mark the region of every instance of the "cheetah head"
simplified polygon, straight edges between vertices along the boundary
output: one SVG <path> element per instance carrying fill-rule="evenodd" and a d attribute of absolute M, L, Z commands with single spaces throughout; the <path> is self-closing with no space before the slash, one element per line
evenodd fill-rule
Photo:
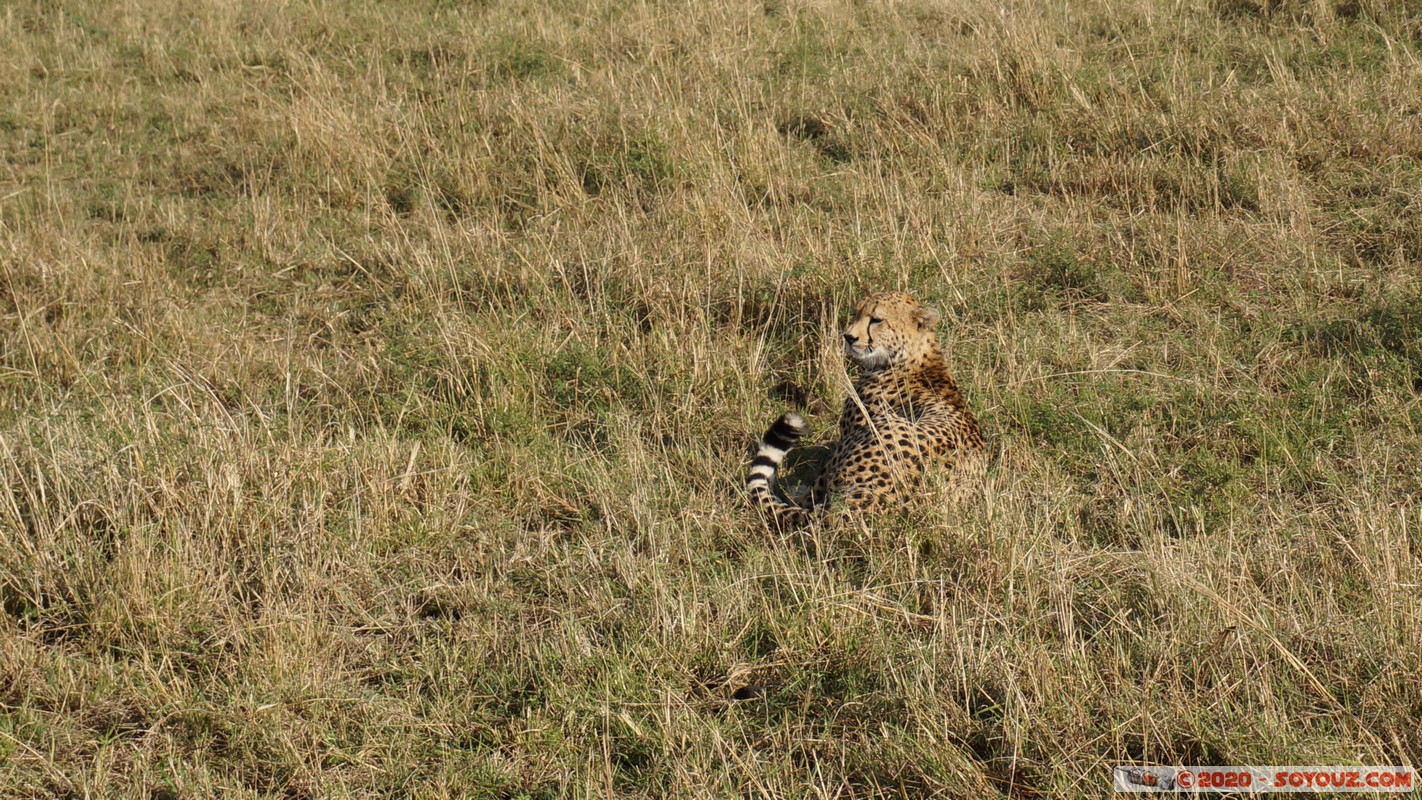
<path fill-rule="evenodd" d="M 935 326 L 941 316 L 938 311 L 920 304 L 905 293 L 879 293 L 865 297 L 855 308 L 855 318 L 845 330 L 844 336 L 847 355 L 868 371 L 906 362 L 937 347 Z"/>

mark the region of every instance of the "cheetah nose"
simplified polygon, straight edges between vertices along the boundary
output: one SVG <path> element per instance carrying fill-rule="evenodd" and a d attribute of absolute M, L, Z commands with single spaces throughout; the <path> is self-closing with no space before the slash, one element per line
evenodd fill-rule
<path fill-rule="evenodd" d="M 851 333 L 845 333 L 844 337 L 846 344 L 851 346 L 857 343 L 858 337 Z"/>

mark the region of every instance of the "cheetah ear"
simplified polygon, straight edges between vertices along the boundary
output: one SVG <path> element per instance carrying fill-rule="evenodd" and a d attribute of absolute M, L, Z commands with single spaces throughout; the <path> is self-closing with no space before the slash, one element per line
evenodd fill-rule
<path fill-rule="evenodd" d="M 919 325 L 920 329 L 932 329 L 938 323 L 941 318 L 940 312 L 933 308 L 929 307 L 922 307 L 916 314 L 916 319 Z"/>

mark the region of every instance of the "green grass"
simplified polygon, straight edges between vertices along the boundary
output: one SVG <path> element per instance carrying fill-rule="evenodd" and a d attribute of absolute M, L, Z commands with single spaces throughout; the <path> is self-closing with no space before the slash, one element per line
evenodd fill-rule
<path fill-rule="evenodd" d="M 1057 11 L 966 2 L 506 3 L 116 4 L 19 0 L 0 9 L 0 568 L 0 795 L 22 797 L 1070 797 L 1107 795 L 1111 763 L 1401 764 L 1422 756 L 1422 204 L 1422 18 L 1407 2 L 1079 1 Z M 785 407 L 788 384 L 837 409 L 849 382 L 835 340 L 855 298 L 902 288 L 941 308 L 948 357 L 998 454 L 984 491 L 965 505 L 914 504 L 863 527 L 838 519 L 798 537 L 766 534 L 740 487 L 749 443 Z M 827 436 L 832 411 L 810 419 Z"/>

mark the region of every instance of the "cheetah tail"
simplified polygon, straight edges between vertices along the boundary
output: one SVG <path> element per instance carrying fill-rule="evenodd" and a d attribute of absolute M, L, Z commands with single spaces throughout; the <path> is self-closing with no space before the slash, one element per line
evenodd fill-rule
<path fill-rule="evenodd" d="M 806 432 L 805 422 L 798 414 L 791 412 L 780 417 L 765 434 L 753 459 L 745 482 L 752 502 L 771 523 L 772 527 L 783 528 L 796 526 L 807 522 L 811 514 L 807 509 L 791 504 L 776 496 L 773 490 L 776 474 L 787 452 Z"/>

